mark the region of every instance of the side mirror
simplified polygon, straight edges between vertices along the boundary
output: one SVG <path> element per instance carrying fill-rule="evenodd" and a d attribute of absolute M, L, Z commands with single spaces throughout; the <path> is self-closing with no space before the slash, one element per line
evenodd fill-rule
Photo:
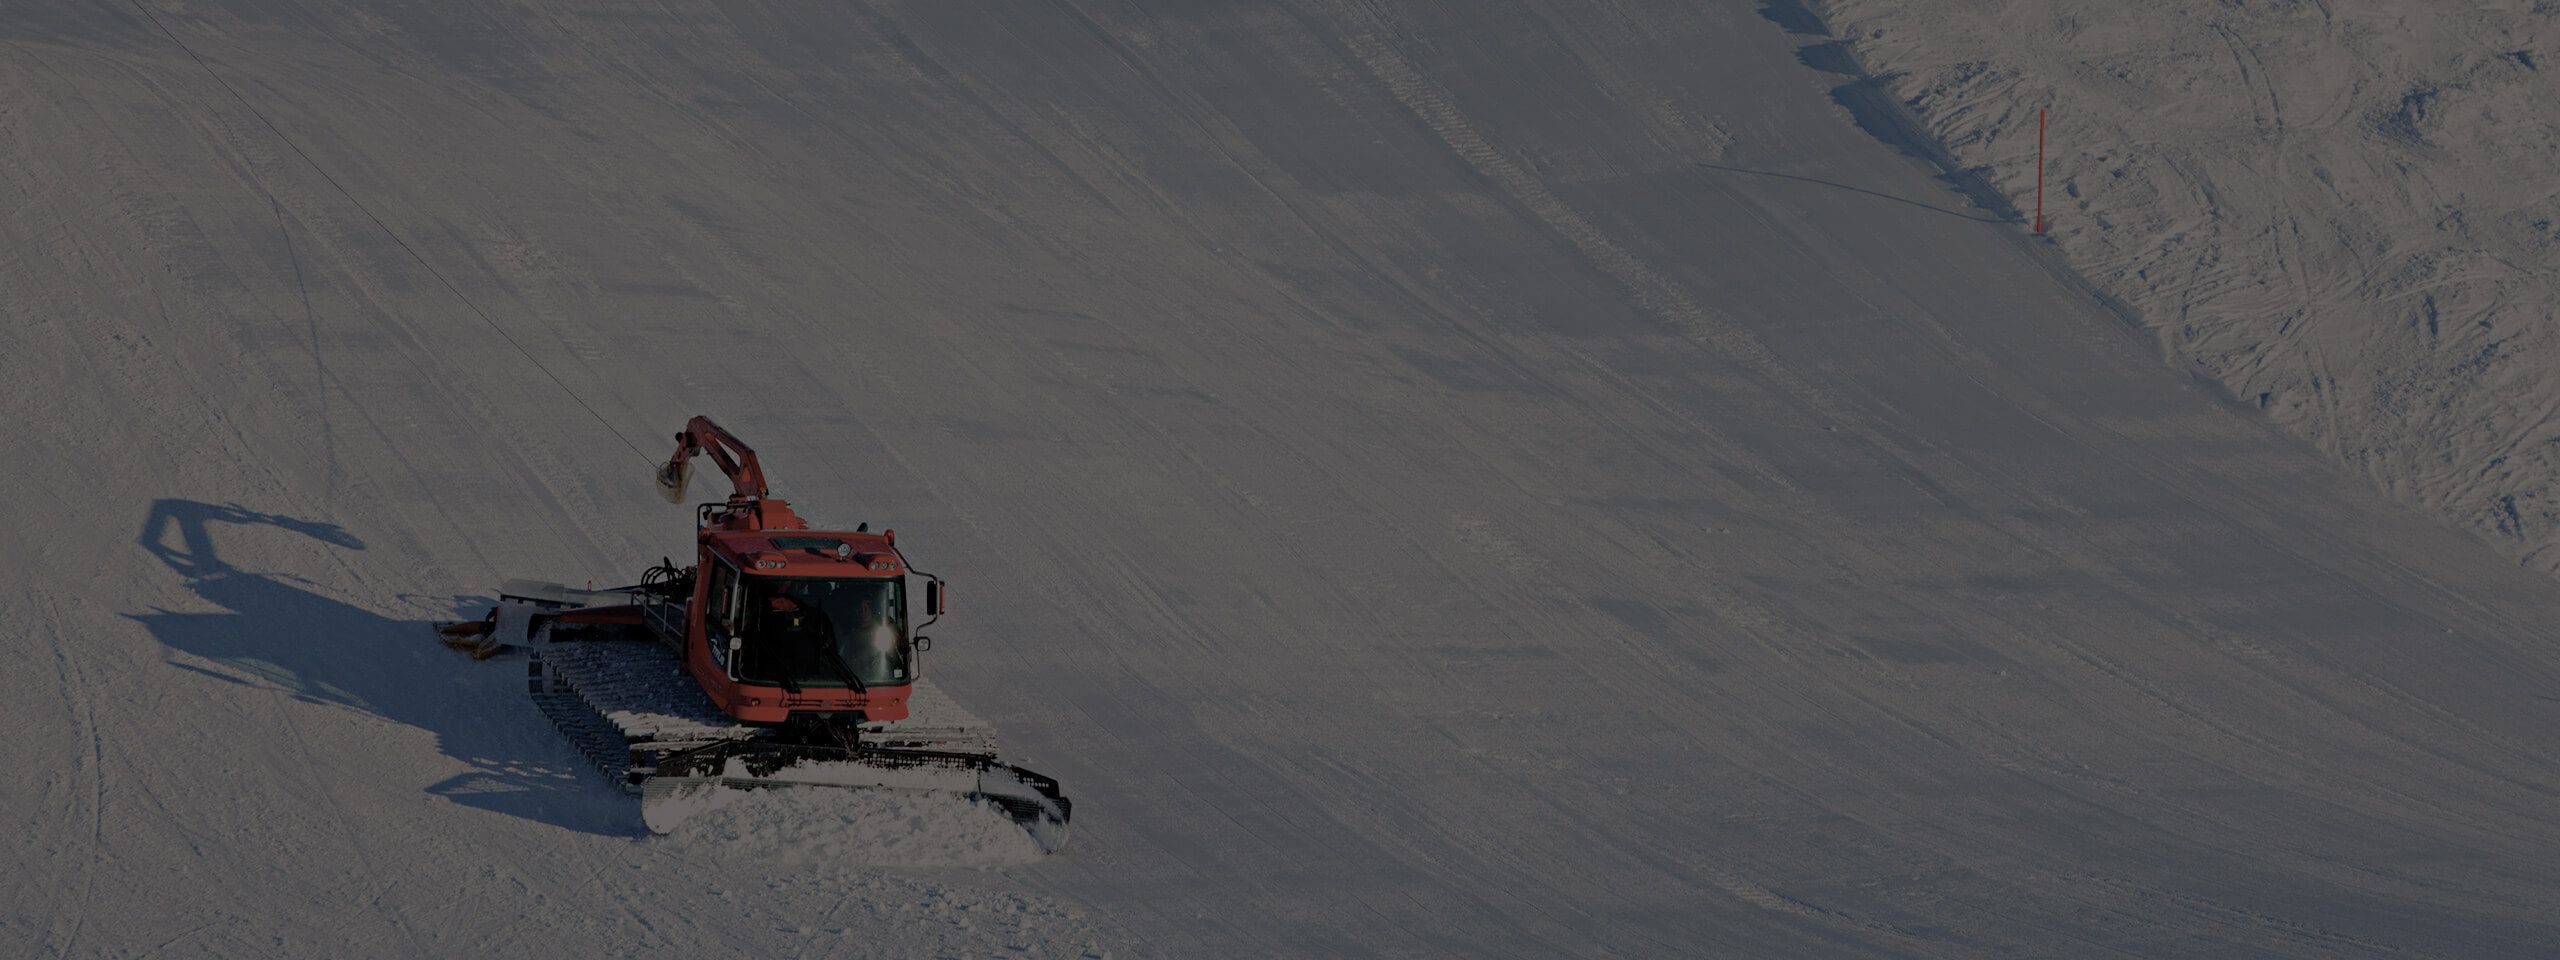
<path fill-rule="evenodd" d="M 945 605 L 945 593 L 942 582 L 938 581 L 927 581 L 925 589 L 925 603 L 926 611 L 929 616 L 940 616 L 944 613 Z"/>

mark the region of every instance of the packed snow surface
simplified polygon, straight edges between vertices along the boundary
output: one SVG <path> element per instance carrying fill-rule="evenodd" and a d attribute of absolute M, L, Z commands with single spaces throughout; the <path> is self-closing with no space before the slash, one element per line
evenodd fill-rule
<path fill-rule="evenodd" d="M 719 856 L 789 868 L 836 866 L 976 867 L 1036 862 L 1044 855 L 1026 832 L 994 806 L 945 795 L 895 791 L 802 787 L 784 789 L 707 791 L 706 801 L 659 841 L 713 851 Z"/>
<path fill-rule="evenodd" d="M 2221 381 L 2233 394 L 2407 501 L 2473 530 L 2537 569 L 2560 570 L 2560 171 L 2560 4 L 2514 0 L 2329 0 L 2302 2 L 2015 0 L 1826 0 L 1829 24 L 1966 168 L 2026 210 L 2034 205 L 2038 109 L 2048 111 L 2046 205 L 2051 236 L 2072 265 L 2156 332 L 2180 362 Z"/>
<path fill-rule="evenodd" d="M 40 957 L 2015 957 L 2549 957 L 2560 936 L 2560 592 L 2175 370 L 2041 245 L 1840 114 L 1835 74 L 1775 5 L 1667 0 L 623 2 L 619 0 L 125 0 L 9 5 L 0 28 L 0 442 L 20 481 L 0 503 L 0 724 L 0 943 Z M 920 669 L 1074 799 L 1076 841 L 1059 856 L 966 869 L 772 860 L 872 836 L 841 819 L 710 821 L 737 841 L 655 839 L 528 704 L 521 660 L 474 661 L 432 643 L 422 621 L 483 613 L 508 576 L 616 586 L 687 546 L 692 512 L 659 499 L 650 473 L 697 412 L 753 443 L 777 492 L 820 525 L 894 527 L 909 559 L 956 584 Z M 2205 156 L 2207 135 L 2164 130 L 2146 142 Z M 2285 117 L 2323 103 L 2282 88 Z"/>

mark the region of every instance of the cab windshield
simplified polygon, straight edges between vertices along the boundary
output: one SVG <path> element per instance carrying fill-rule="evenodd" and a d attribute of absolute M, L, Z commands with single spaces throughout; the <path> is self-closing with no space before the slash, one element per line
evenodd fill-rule
<path fill-rule="evenodd" d="M 747 576 L 736 673 L 739 680 L 795 687 L 836 687 L 900 686 L 911 682 L 911 657 L 904 613 L 902 579 L 830 579 Z"/>

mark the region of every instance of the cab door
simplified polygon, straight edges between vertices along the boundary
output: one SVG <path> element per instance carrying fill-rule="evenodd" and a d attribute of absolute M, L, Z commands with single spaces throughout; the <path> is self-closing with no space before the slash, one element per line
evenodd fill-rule
<path fill-rule="evenodd" d="M 737 674 L 734 658 L 743 601 L 740 572 L 723 558 L 705 549 L 701 566 L 705 573 L 700 619 L 706 651 L 711 662 L 720 673 L 734 681 Z"/>

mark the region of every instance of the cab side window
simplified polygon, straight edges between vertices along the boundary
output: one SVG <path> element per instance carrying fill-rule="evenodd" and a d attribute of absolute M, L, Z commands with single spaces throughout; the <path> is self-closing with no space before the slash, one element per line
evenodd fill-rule
<path fill-rule="evenodd" d="M 737 587 L 737 572 L 727 564 L 715 559 L 710 568 L 710 581 L 706 605 L 708 615 L 706 619 L 709 630 L 716 636 L 726 636 L 734 634 Z"/>
<path fill-rule="evenodd" d="M 724 616 L 730 630 L 733 634 L 745 626 L 745 619 L 748 603 L 743 585 L 738 583 L 739 575 L 733 568 L 729 568 L 723 565 L 733 583 L 728 593 Z"/>

